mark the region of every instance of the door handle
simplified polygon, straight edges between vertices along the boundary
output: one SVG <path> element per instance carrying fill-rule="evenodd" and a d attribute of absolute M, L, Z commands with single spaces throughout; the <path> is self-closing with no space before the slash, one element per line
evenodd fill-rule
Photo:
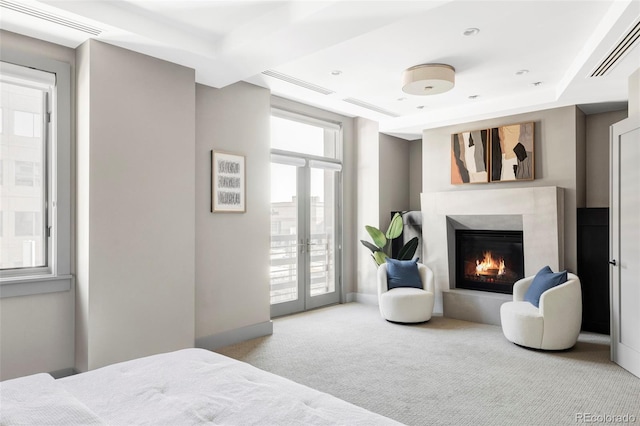
<path fill-rule="evenodd" d="M 613 266 L 617 266 L 617 263 L 615 259 L 611 260 L 608 263 Z"/>

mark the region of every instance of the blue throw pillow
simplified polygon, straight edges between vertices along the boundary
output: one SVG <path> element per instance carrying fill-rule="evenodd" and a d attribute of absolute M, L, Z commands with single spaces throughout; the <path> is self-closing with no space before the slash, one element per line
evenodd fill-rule
<path fill-rule="evenodd" d="M 546 291 L 567 281 L 567 271 L 565 271 L 554 273 L 549 266 L 545 266 L 535 276 L 532 283 L 525 294 L 524 300 L 533 304 L 534 306 L 539 307 L 539 301 L 542 294 Z"/>
<path fill-rule="evenodd" d="M 387 267 L 387 281 L 389 290 L 400 287 L 412 287 L 422 289 L 423 285 L 418 271 L 417 260 L 399 260 L 388 258 L 386 259 Z"/>

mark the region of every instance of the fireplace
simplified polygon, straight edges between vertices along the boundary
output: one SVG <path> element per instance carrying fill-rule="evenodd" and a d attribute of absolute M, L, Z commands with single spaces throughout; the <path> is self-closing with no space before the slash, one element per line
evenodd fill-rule
<path fill-rule="evenodd" d="M 455 268 L 456 288 L 468 289 L 511 294 L 514 282 L 524 277 L 524 266 L 523 235 L 522 231 L 482 230 L 457 229 L 455 236 L 456 245 Z"/>

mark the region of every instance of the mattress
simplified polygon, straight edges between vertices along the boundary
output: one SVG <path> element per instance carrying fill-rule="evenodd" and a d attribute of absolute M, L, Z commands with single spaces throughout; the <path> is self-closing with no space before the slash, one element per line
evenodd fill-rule
<path fill-rule="evenodd" d="M 399 425 L 399 423 L 324 393 L 219 354 L 201 349 L 187 349 L 115 364 L 88 372 L 52 381 L 55 388 L 65 395 L 65 400 L 74 402 L 73 408 L 84 407 L 86 412 L 67 418 L 65 422 L 5 423 L 5 389 L 2 389 L 2 413 L 0 420 L 1 424 L 66 424 L 153 425 L 192 425 L 205 423 L 228 425 Z M 20 404 L 15 403 L 6 417 L 9 421 L 13 412 L 20 412 Z M 51 402 L 49 398 L 43 400 L 42 409 Z M 10 382 L 31 379 L 22 378 Z"/>

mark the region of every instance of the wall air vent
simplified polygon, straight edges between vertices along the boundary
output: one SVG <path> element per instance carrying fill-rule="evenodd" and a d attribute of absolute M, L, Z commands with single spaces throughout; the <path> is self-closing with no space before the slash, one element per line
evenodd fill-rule
<path fill-rule="evenodd" d="M 275 78 L 300 87 L 325 95 L 329 95 L 334 93 L 334 91 L 296 78 L 276 71 L 268 70 L 261 73 L 270 77 Z"/>
<path fill-rule="evenodd" d="M 55 24 L 60 25 L 76 30 L 96 36 L 101 34 L 102 30 L 65 18 L 57 16 L 45 11 L 36 9 L 26 5 L 15 2 L 4 0 L 0 0 L 0 7 L 47 21 Z"/>
<path fill-rule="evenodd" d="M 346 98 L 342 101 L 364 108 L 368 109 L 375 112 L 395 118 L 401 116 L 394 113 L 376 106 L 354 98 Z"/>
<path fill-rule="evenodd" d="M 607 75 L 615 66 L 616 64 L 620 62 L 625 55 L 632 50 L 640 38 L 640 20 L 631 27 L 631 28 L 621 40 L 599 64 L 591 74 L 590 77 L 598 77 Z"/>

